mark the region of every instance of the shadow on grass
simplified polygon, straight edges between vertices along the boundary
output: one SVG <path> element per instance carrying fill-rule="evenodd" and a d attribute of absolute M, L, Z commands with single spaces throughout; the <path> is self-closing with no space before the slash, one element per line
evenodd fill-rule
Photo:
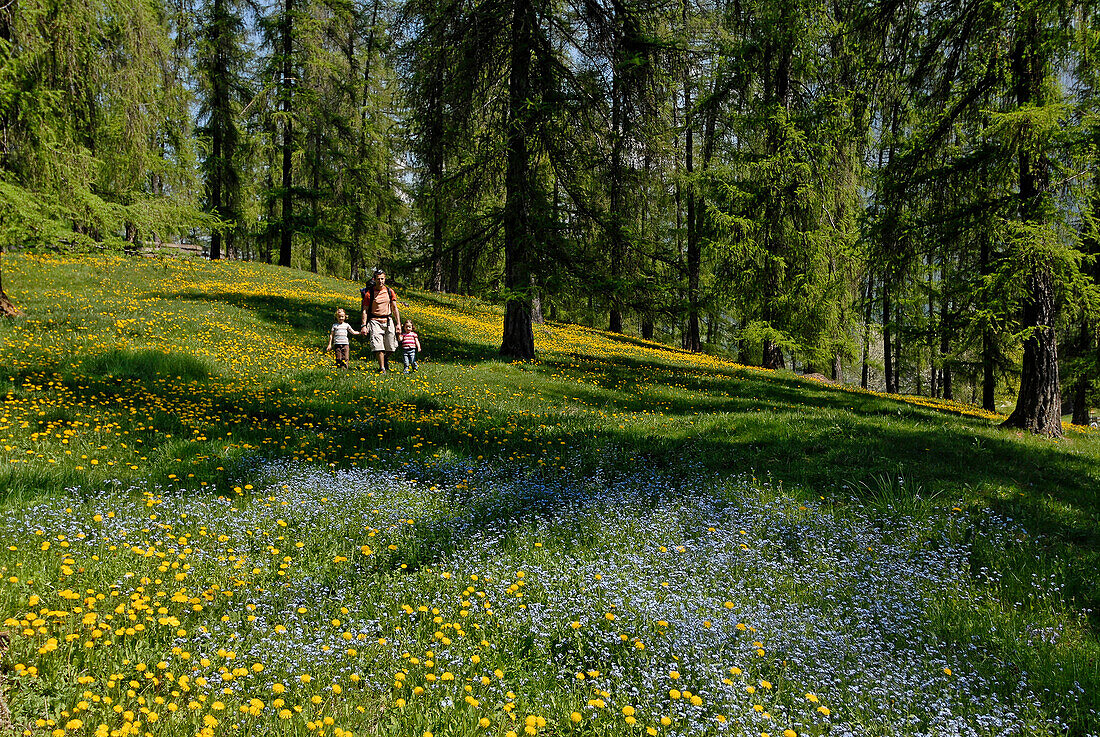
<path fill-rule="evenodd" d="M 169 354 L 152 350 L 134 351 L 117 349 L 103 352 L 84 360 L 83 368 L 91 374 L 111 379 L 134 379 L 144 381 L 158 377 L 200 381 L 208 379 L 212 372 L 211 367 L 204 361 L 187 353 L 175 353 Z"/>
<path fill-rule="evenodd" d="M 305 447 L 327 461 L 374 451 L 381 457 L 427 428 L 430 440 L 422 456 L 428 464 L 436 451 L 463 458 L 509 459 L 509 452 L 530 468 L 547 457 L 531 451 L 524 430 L 553 448 L 566 447 L 581 473 L 603 467 L 627 473 L 642 462 L 673 473 L 688 467 L 720 473 L 765 472 L 800 493 L 843 504 L 901 476 L 910 494 L 919 488 L 978 510 L 986 506 L 1023 523 L 1048 559 L 1035 561 L 1035 545 L 988 553 L 1001 567 L 1018 562 L 1019 589 L 1006 592 L 1005 606 L 1028 600 L 1029 573 L 1059 575 L 1061 601 L 1069 611 L 1088 611 L 1094 634 L 1100 627 L 1100 494 L 1100 453 L 1095 439 L 1075 439 L 1056 444 L 998 429 L 989 421 L 954 415 L 881 397 L 839 391 L 790 376 L 734 369 L 718 374 L 637 359 L 580 357 L 572 362 L 553 354 L 517 370 L 535 372 L 550 412 L 532 416 L 490 407 L 481 427 L 461 427 L 422 421 L 418 414 L 437 416 L 449 408 L 444 397 L 407 399 L 408 416 L 380 418 L 386 432 L 370 435 L 357 425 L 360 397 L 350 382 L 341 406 L 289 386 L 271 386 L 264 402 L 209 393 L 217 419 L 203 432 L 219 441 L 198 437 L 170 408 L 188 388 L 162 379 L 182 375 L 202 389 L 209 368 L 196 359 L 170 362 L 160 354 L 120 351 L 92 359 L 68 383 L 102 402 L 135 407 L 134 417 L 104 431 L 142 440 L 161 482 L 181 468 L 221 488 L 251 472 L 257 458 L 295 458 L 314 463 L 309 454 L 290 454 Z M 248 311 L 265 322 L 320 337 L 331 323 L 331 305 L 315 300 L 233 293 L 159 294 L 164 298 L 228 304 Z M 45 473 L 21 465 L 0 475 L 0 499 L 21 501 L 74 486 L 96 488 L 113 474 L 125 478 L 125 469 Z M 553 513 L 557 499 L 552 488 L 533 489 L 473 512 L 488 525 L 505 515 L 517 525 Z M 456 337 L 437 338 L 427 345 L 426 361 L 495 360 L 494 349 Z M 413 564 L 446 554 L 452 546 L 445 519 L 424 543 Z M 619 429 L 605 416 L 610 411 L 655 415 Z M 249 449 L 245 461 L 234 464 L 224 439 L 230 430 L 236 447 Z M 454 507 L 479 504 L 471 495 L 454 493 L 450 501 Z M 150 392 L 136 407 L 131 390 L 138 382 Z M 64 419 L 63 408 L 46 410 L 42 424 Z M 511 425 L 518 431 L 507 437 L 484 431 Z M 20 372 L 18 381 L 41 373 L 41 368 Z M 570 530 L 571 539 L 585 540 L 582 530 Z M 314 386 L 332 383 L 318 373 Z M 150 478 L 145 468 L 131 477 Z M 357 299 L 350 294 L 346 305 L 356 307 Z"/>
<path fill-rule="evenodd" d="M 939 520 L 957 500 L 972 530 L 989 523 L 982 511 L 986 505 L 1023 524 L 1031 536 L 1016 547 L 988 551 L 976 545 L 969 564 L 974 572 L 986 567 L 1008 574 L 995 591 L 1003 607 L 1031 600 L 1033 580 L 1058 575 L 1052 618 L 1064 611 L 1087 614 L 1091 634 L 1068 647 L 1038 649 L 1025 641 L 1023 654 L 1012 637 L 1021 633 L 974 631 L 969 620 L 975 612 L 959 610 L 959 621 L 941 621 L 942 637 L 970 648 L 978 641 L 1003 661 L 1050 665 L 1035 681 L 1062 694 L 1077 679 L 1089 689 L 1100 680 L 1085 662 L 1096 649 L 1096 634 L 1100 629 L 1100 593 L 1095 574 L 1100 562 L 1100 538 L 1096 523 L 1097 465 L 1085 458 L 1069 456 L 1055 445 L 1019 439 L 977 419 L 927 428 L 912 420 L 884 419 L 872 412 L 865 418 L 827 426 L 818 417 L 796 416 L 789 427 L 776 426 L 775 418 L 733 416 L 734 424 L 745 423 L 744 430 L 716 428 L 674 436 L 654 434 L 642 437 L 627 430 L 589 428 L 583 438 L 541 418 L 513 420 L 533 431 L 540 424 L 558 428 L 547 437 L 554 444 L 563 441 L 580 450 L 580 477 L 603 470 L 610 481 L 643 463 L 673 473 L 684 468 L 731 472 L 754 470 L 797 488 L 792 491 L 840 505 L 861 500 L 876 503 L 875 490 L 891 483 L 897 502 L 911 501 L 918 514 L 935 514 Z M 518 531 L 549 517 L 561 524 L 551 469 L 516 492 L 486 501 L 456 490 L 446 490 L 452 510 L 465 509 L 474 529 L 505 526 L 504 547 Z M 415 532 L 424 536 L 387 563 L 388 567 L 433 565 L 455 553 L 457 540 L 446 516 Z M 459 458 L 473 458 L 492 449 L 474 442 L 454 428 L 441 427 L 433 437 L 432 451 L 447 450 Z M 563 529 L 562 541 L 554 541 L 549 548 L 566 556 L 587 537 L 580 521 Z M 1081 699 L 1078 730 L 1095 723 L 1088 709 L 1100 706 L 1099 692 Z M 394 422 L 390 429 L 394 438 L 412 433 L 414 420 Z M 937 492 L 935 509 L 920 509 L 920 495 L 925 498 Z M 430 466 L 419 471 L 427 483 L 444 480 L 433 476 Z M 431 452 L 422 457 L 430 465 Z M 905 483 L 892 484 L 901 475 Z M 849 481 L 844 489 L 837 479 Z"/>
<path fill-rule="evenodd" d="M 974 630 L 969 621 L 975 614 L 967 608 L 958 621 L 940 621 L 943 637 L 971 648 L 978 640 L 1002 661 L 1048 663 L 1052 666 L 1036 676 L 1039 686 L 1070 687 L 1075 677 L 1088 686 L 1097 683 L 1096 673 L 1063 675 L 1083 665 L 1087 652 L 1095 652 L 1100 596 L 1094 574 L 1100 562 L 1100 541 L 1094 524 L 1097 501 L 1085 493 L 1096 485 L 1095 466 L 1082 459 L 1067 459 L 1055 445 L 1033 445 L 978 422 L 930 431 L 910 422 L 890 421 L 901 426 L 852 423 L 843 435 L 830 428 L 816 435 L 807 427 L 788 432 L 757 426 L 743 436 L 736 433 L 640 437 L 625 430 L 591 429 L 584 434 L 581 467 L 570 470 L 582 478 L 599 468 L 610 482 L 642 463 L 671 471 L 702 466 L 715 471 L 770 470 L 772 478 L 802 487 L 796 491 L 842 505 L 874 492 L 876 479 L 904 476 L 906 482 L 895 487 L 897 494 L 939 491 L 936 514 L 940 517 L 956 499 L 967 508 L 962 512 L 975 528 L 984 524 L 983 500 L 1042 536 L 1022 542 L 1017 550 L 977 551 L 970 563 L 974 571 L 986 566 L 1011 574 L 996 592 L 1005 607 L 1030 598 L 1031 577 L 1051 574 L 1051 558 L 1058 560 L 1061 605 L 1072 611 L 1091 611 L 1092 640 L 1065 648 L 1046 648 L 1026 655 L 1014 650 L 1010 634 Z M 587 540 L 585 520 L 562 520 L 552 469 L 532 475 L 527 484 L 513 476 L 508 493 L 484 498 L 463 490 L 440 488 L 465 528 L 503 530 L 503 548 L 524 529 L 550 517 L 561 527 L 561 539 L 548 539 L 549 549 L 566 556 Z M 434 565 L 456 553 L 461 539 L 448 514 L 434 520 L 423 520 L 413 532 L 414 539 L 382 564 L 385 571 Z M 431 451 L 446 450 L 459 459 L 489 450 L 450 427 L 439 427 Z M 1079 730 L 1092 723 L 1087 710 L 1100 704 L 1100 692 L 1083 698 Z M 432 452 L 426 452 L 417 476 L 427 483 L 445 480 L 432 474 Z M 393 437 L 411 434 L 416 419 L 394 421 L 390 428 Z M 548 434 L 553 444 L 564 440 L 576 447 L 577 435 L 560 428 Z M 850 474 L 851 488 L 840 489 L 834 479 L 838 473 Z M 545 423 L 545 418 L 530 419 L 529 430 Z M 1056 505 L 1049 504 L 1055 489 L 1063 490 Z M 1044 549 L 1046 557 L 1037 560 L 1036 549 Z M 698 488 L 698 494 L 721 493 Z M 648 490 L 638 490 L 644 501 Z"/>
<path fill-rule="evenodd" d="M 323 341 L 334 318 L 335 305 L 325 302 L 296 298 L 237 293 L 188 292 L 154 294 L 150 297 L 198 302 L 216 302 L 230 305 L 246 311 L 273 325 L 288 327 L 301 333 L 315 335 Z M 420 357 L 429 362 L 476 362 L 498 358 L 498 351 L 484 345 L 443 336 L 434 336 L 423 338 L 424 349 Z M 352 337 L 352 357 L 374 365 L 374 357 L 363 337 Z M 348 314 L 350 323 L 358 328 L 360 322 L 357 296 L 350 295 L 343 306 Z M 400 365 L 400 350 L 393 355 Z"/>
<path fill-rule="evenodd" d="M 576 397 L 627 412 L 659 411 L 682 415 L 758 411 L 805 410 L 812 413 L 833 410 L 860 415 L 907 419 L 922 418 L 938 423 L 946 421 L 945 414 L 958 415 L 938 408 L 919 406 L 884 397 L 827 386 L 795 375 L 744 368 L 721 372 L 693 370 L 624 357 L 593 359 L 585 357 L 580 365 L 551 356 L 543 362 L 525 368 L 553 382 L 559 377 L 581 379 L 585 382 L 567 390 L 547 390 L 557 398 Z M 598 394 L 592 385 L 609 394 Z M 663 391 L 654 395 L 655 385 Z"/>
<path fill-rule="evenodd" d="M 414 295 L 415 299 L 420 302 L 466 314 L 480 314 L 489 309 L 490 305 L 472 297 L 467 297 L 445 293 L 438 294 L 420 290 L 409 290 L 410 294 Z M 399 304 L 401 299 L 399 294 Z"/>
<path fill-rule="evenodd" d="M 672 473 L 685 469 L 770 475 L 796 492 L 843 505 L 900 476 L 906 481 L 899 489 L 940 493 L 941 507 L 957 500 L 964 507 L 990 506 L 1036 533 L 1049 560 L 1036 562 L 1034 545 L 987 553 L 999 567 L 1014 563 L 1021 582 L 1017 590 L 1005 589 L 1006 604 L 1027 600 L 1030 574 L 1050 574 L 1050 559 L 1058 560 L 1062 602 L 1069 611 L 1089 610 L 1094 634 L 1100 627 L 1100 592 L 1094 571 L 1100 566 L 1100 532 L 1098 528 L 1100 469 L 1093 440 L 1078 440 L 1075 454 L 1064 446 L 1002 430 L 985 420 L 954 416 L 884 398 L 810 386 L 793 376 L 743 371 L 717 375 L 622 359 L 577 364 L 553 359 L 515 369 L 538 374 L 540 400 L 550 411 L 528 416 L 489 406 L 476 427 L 432 422 L 454 405 L 444 396 L 413 396 L 401 401 L 406 412 L 371 418 L 370 432 L 364 432 L 360 406 L 375 399 L 350 381 L 340 403 L 288 386 L 271 386 L 262 400 L 249 396 L 224 396 L 211 389 L 207 397 L 218 419 L 200 438 L 164 408 L 172 406 L 182 388 L 163 378 L 180 374 L 150 354 L 117 353 L 90 366 L 108 376 L 70 380 L 101 402 L 134 402 L 132 389 L 139 381 L 146 391 L 130 425 L 116 429 L 144 442 L 163 482 L 180 468 L 223 489 L 251 473 L 258 458 L 288 458 L 320 463 L 375 454 L 381 458 L 418 435 L 426 441 L 422 456 L 427 481 L 435 453 L 460 459 L 517 457 L 504 467 L 537 469 L 523 493 L 484 502 L 467 493 L 448 491 L 453 508 L 465 508 L 481 524 L 525 525 L 554 514 L 558 500 L 553 485 L 538 482 L 554 476 L 543 448 L 564 448 L 573 473 L 630 473 L 641 463 Z M 415 567 L 445 557 L 455 549 L 454 532 L 443 519 L 424 528 L 424 539 L 386 564 Z M 0 479 L 21 500 L 34 494 L 38 481 L 22 469 Z M 92 474 L 67 473 L 49 481 L 50 488 L 103 485 L 103 469 Z M 618 427 L 606 419 L 609 412 L 651 412 L 655 416 Z M 205 392 L 202 364 L 187 369 L 192 377 L 183 391 Z M 224 439 L 230 431 L 236 448 L 249 448 L 245 461 L 235 463 Z M 317 372 L 306 387 L 331 386 L 331 377 Z M 447 350 L 460 355 L 478 348 L 456 340 Z M 565 537 L 584 542 L 583 525 Z M 512 435 L 488 432 L 511 425 Z"/>
<path fill-rule="evenodd" d="M 334 320 L 333 313 L 337 307 L 344 307 L 354 325 L 354 315 L 358 313 L 359 301 L 355 295 L 349 295 L 344 304 L 334 304 L 324 301 L 272 295 L 248 294 L 236 292 L 204 292 L 192 291 L 151 293 L 145 296 L 157 299 L 228 304 L 251 313 L 266 322 L 300 331 L 324 335 Z"/>
<path fill-rule="evenodd" d="M 1056 443 L 998 428 L 994 422 L 874 395 L 835 389 L 790 375 L 734 370 L 724 374 L 685 371 L 622 358 L 600 360 L 601 372 L 594 378 L 599 390 L 581 384 L 545 392 L 554 399 L 574 398 L 608 411 L 659 412 L 674 419 L 672 427 L 660 435 L 629 437 L 630 445 L 658 460 L 692 456 L 694 462 L 719 473 L 747 469 L 768 473 L 815 496 L 833 490 L 854 494 L 884 478 L 901 476 L 915 489 L 946 494 L 948 498 L 983 497 L 1010 516 L 1032 520 L 1038 534 L 1051 535 L 1100 551 L 1100 460 L 1095 440 L 1079 437 Z M 532 368 L 547 375 L 553 372 L 594 380 L 591 374 L 560 361 Z"/>
<path fill-rule="evenodd" d="M 418 354 L 418 361 L 442 363 L 469 362 L 473 363 L 500 359 L 499 352 L 491 347 L 479 344 L 463 341 L 440 335 L 434 335 L 429 338 L 422 338 L 424 350 Z M 400 351 L 394 355 L 400 359 Z"/>

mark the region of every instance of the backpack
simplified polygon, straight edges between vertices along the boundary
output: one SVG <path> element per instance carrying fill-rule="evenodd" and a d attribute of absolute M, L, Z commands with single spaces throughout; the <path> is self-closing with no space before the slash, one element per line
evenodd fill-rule
<path fill-rule="evenodd" d="M 375 296 L 375 287 L 372 283 L 370 286 L 361 289 L 361 311 L 368 311 L 368 316 L 373 317 L 370 312 Z M 392 306 L 396 301 L 395 292 L 387 285 L 386 289 L 389 295 L 391 306 L 391 318 L 392 316 Z"/>

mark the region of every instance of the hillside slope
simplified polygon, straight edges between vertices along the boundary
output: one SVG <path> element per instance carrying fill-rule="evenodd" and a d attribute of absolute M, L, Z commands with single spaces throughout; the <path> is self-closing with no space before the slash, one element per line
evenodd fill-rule
<path fill-rule="evenodd" d="M 361 344 L 353 347 L 353 370 L 340 372 L 323 350 L 334 308 L 357 309 L 357 284 L 257 264 L 157 258 L 5 256 L 5 286 L 27 317 L 0 324 L 0 504 L 14 520 L 36 504 L 79 497 L 91 504 L 103 488 L 132 489 L 133 496 L 210 492 L 259 502 L 252 489 L 274 488 L 270 463 L 325 470 L 367 483 L 372 473 L 413 475 L 430 490 L 448 488 L 447 505 L 469 506 L 478 520 L 501 514 L 500 501 L 476 502 L 473 479 L 522 478 L 534 488 L 557 484 L 574 496 L 591 479 L 595 489 L 613 488 L 618 478 L 636 479 L 635 501 L 690 481 L 700 500 L 726 498 L 730 483 L 790 501 L 791 533 L 773 530 L 778 551 L 797 533 L 799 515 L 821 512 L 840 528 L 851 523 L 868 534 L 883 520 L 905 519 L 914 557 L 935 554 L 941 532 L 967 546 L 963 562 L 978 588 L 934 615 L 941 642 L 978 643 L 994 662 L 1031 671 L 1035 690 L 1055 693 L 1045 707 L 1077 731 L 1097 728 L 1096 697 L 1078 698 L 1072 684 L 1099 684 L 1096 637 L 1100 592 L 1095 573 L 1100 562 L 1100 441 L 1084 432 L 1055 443 L 997 429 L 997 419 L 964 404 L 885 395 L 829 385 L 574 326 L 536 326 L 537 362 L 509 364 L 496 358 L 502 313 L 476 300 L 398 289 L 404 317 L 414 319 L 424 347 L 420 372 L 377 376 Z M 402 559 L 409 565 L 442 539 L 435 529 Z M 12 588 L 4 614 L 21 607 Z M 1028 633 L 1057 629 L 1050 642 Z"/>

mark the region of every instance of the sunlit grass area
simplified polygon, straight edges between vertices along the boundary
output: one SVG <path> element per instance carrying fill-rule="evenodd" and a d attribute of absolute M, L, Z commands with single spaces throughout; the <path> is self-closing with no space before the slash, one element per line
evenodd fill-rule
<path fill-rule="evenodd" d="M 1055 443 L 997 429 L 997 418 L 964 404 L 839 388 L 574 326 L 536 326 L 538 362 L 514 364 L 496 358 L 502 313 L 476 300 L 396 289 L 425 346 L 419 372 L 378 376 L 360 343 L 346 373 L 323 350 L 335 308 L 358 311 L 356 284 L 256 264 L 108 257 L 4 256 L 5 287 L 28 316 L 0 326 L 0 549 L 3 693 L 17 734 L 69 735 L 298 734 L 735 734 L 1094 734 L 1100 732 L 1097 627 L 1100 444 L 1086 431 Z"/>

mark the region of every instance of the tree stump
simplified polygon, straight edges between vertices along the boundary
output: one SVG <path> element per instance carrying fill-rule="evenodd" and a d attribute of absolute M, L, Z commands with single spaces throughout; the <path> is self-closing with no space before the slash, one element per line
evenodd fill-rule
<path fill-rule="evenodd" d="M 4 317 L 14 317 L 21 316 L 24 314 L 10 299 L 4 292 L 0 291 L 0 314 Z"/>

